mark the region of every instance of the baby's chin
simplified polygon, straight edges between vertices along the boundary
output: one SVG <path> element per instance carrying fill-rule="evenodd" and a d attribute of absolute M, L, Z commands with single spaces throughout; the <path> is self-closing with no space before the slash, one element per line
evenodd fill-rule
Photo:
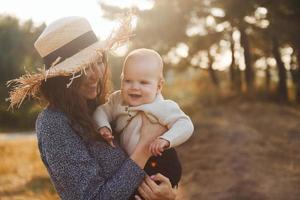
<path fill-rule="evenodd" d="M 127 101 L 129 102 L 125 102 L 130 106 L 139 106 L 144 104 L 146 103 L 133 101 Z"/>
<path fill-rule="evenodd" d="M 128 98 L 126 103 L 130 106 L 138 106 L 146 104 L 153 102 L 149 100 L 149 101 L 135 100 L 129 99 Z"/>

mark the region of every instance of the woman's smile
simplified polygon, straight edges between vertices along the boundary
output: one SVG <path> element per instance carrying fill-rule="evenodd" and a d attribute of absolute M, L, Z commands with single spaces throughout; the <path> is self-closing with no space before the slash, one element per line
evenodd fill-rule
<path fill-rule="evenodd" d="M 98 82 L 91 82 L 93 83 L 86 82 L 85 84 L 84 82 L 80 88 L 80 92 L 83 97 L 90 100 L 96 98 L 96 97 L 98 93 Z M 85 79 L 84 81 L 86 81 Z"/>
<path fill-rule="evenodd" d="M 87 71 L 87 73 L 81 84 L 80 91 L 81 95 L 86 99 L 93 100 L 91 99 L 95 99 L 98 94 L 98 85 L 101 78 L 101 73 L 103 66 L 104 65 L 97 65 L 90 67 Z"/>
<path fill-rule="evenodd" d="M 87 87 L 92 90 L 94 89 L 98 89 L 97 88 L 98 83 L 97 82 L 92 84 L 91 84 Z"/>

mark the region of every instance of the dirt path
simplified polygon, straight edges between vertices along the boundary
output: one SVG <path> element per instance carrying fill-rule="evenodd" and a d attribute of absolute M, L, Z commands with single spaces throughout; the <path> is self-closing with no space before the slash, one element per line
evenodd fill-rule
<path fill-rule="evenodd" d="M 245 103 L 236 105 L 234 104 L 218 106 L 211 108 L 199 108 L 199 114 L 193 118 L 196 122 L 196 132 L 191 140 L 186 144 L 178 149 L 184 168 L 184 175 L 182 183 L 184 192 L 182 199 L 227 200 L 279 200 L 283 199 L 296 200 L 300 199 L 300 126 L 300 113 L 288 107 L 281 107 L 277 105 L 259 104 L 252 103 L 250 104 Z"/>
<path fill-rule="evenodd" d="M 293 108 L 264 103 L 230 102 L 232 103 L 207 107 L 201 106 L 191 109 L 195 112 L 192 116 L 196 132 L 188 142 L 177 149 L 183 165 L 183 175 L 179 191 L 179 199 L 186 200 L 300 200 L 300 111 Z M 0 173 L 0 199 L 25 199 L 54 200 L 58 199 L 48 177 L 47 173 L 40 160 L 36 142 L 32 134 L 20 136 L 16 135 L 6 136 L 0 134 L 0 154 L 1 158 Z"/>

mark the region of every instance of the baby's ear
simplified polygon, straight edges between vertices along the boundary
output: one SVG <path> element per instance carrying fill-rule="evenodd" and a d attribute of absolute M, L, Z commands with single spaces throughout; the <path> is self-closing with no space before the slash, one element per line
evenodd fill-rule
<path fill-rule="evenodd" d="M 160 79 L 158 83 L 158 92 L 161 92 L 165 81 L 163 80 L 165 79 Z"/>

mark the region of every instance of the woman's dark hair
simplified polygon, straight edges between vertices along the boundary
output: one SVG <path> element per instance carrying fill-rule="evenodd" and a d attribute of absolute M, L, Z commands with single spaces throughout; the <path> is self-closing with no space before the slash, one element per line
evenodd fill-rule
<path fill-rule="evenodd" d="M 85 77 L 83 75 L 79 78 L 74 79 L 74 80 L 68 89 L 66 85 L 70 82 L 70 76 L 62 76 L 50 78 L 43 82 L 41 86 L 41 99 L 46 102 L 49 106 L 59 110 L 65 113 L 69 119 L 72 127 L 76 132 L 80 132 L 80 128 L 83 128 L 86 133 L 86 137 L 89 139 L 100 139 L 100 135 L 96 132 L 96 125 L 92 117 L 92 114 L 96 107 L 104 103 L 110 90 L 110 75 L 108 70 L 107 59 L 105 53 L 104 56 L 100 58 L 100 57 L 93 62 L 89 63 L 87 67 L 91 67 L 94 65 L 98 65 L 100 61 L 104 64 L 105 68 L 104 73 L 102 78 L 98 84 L 98 93 L 97 97 L 93 100 L 87 100 L 79 94 L 79 88 L 81 84 Z"/>

